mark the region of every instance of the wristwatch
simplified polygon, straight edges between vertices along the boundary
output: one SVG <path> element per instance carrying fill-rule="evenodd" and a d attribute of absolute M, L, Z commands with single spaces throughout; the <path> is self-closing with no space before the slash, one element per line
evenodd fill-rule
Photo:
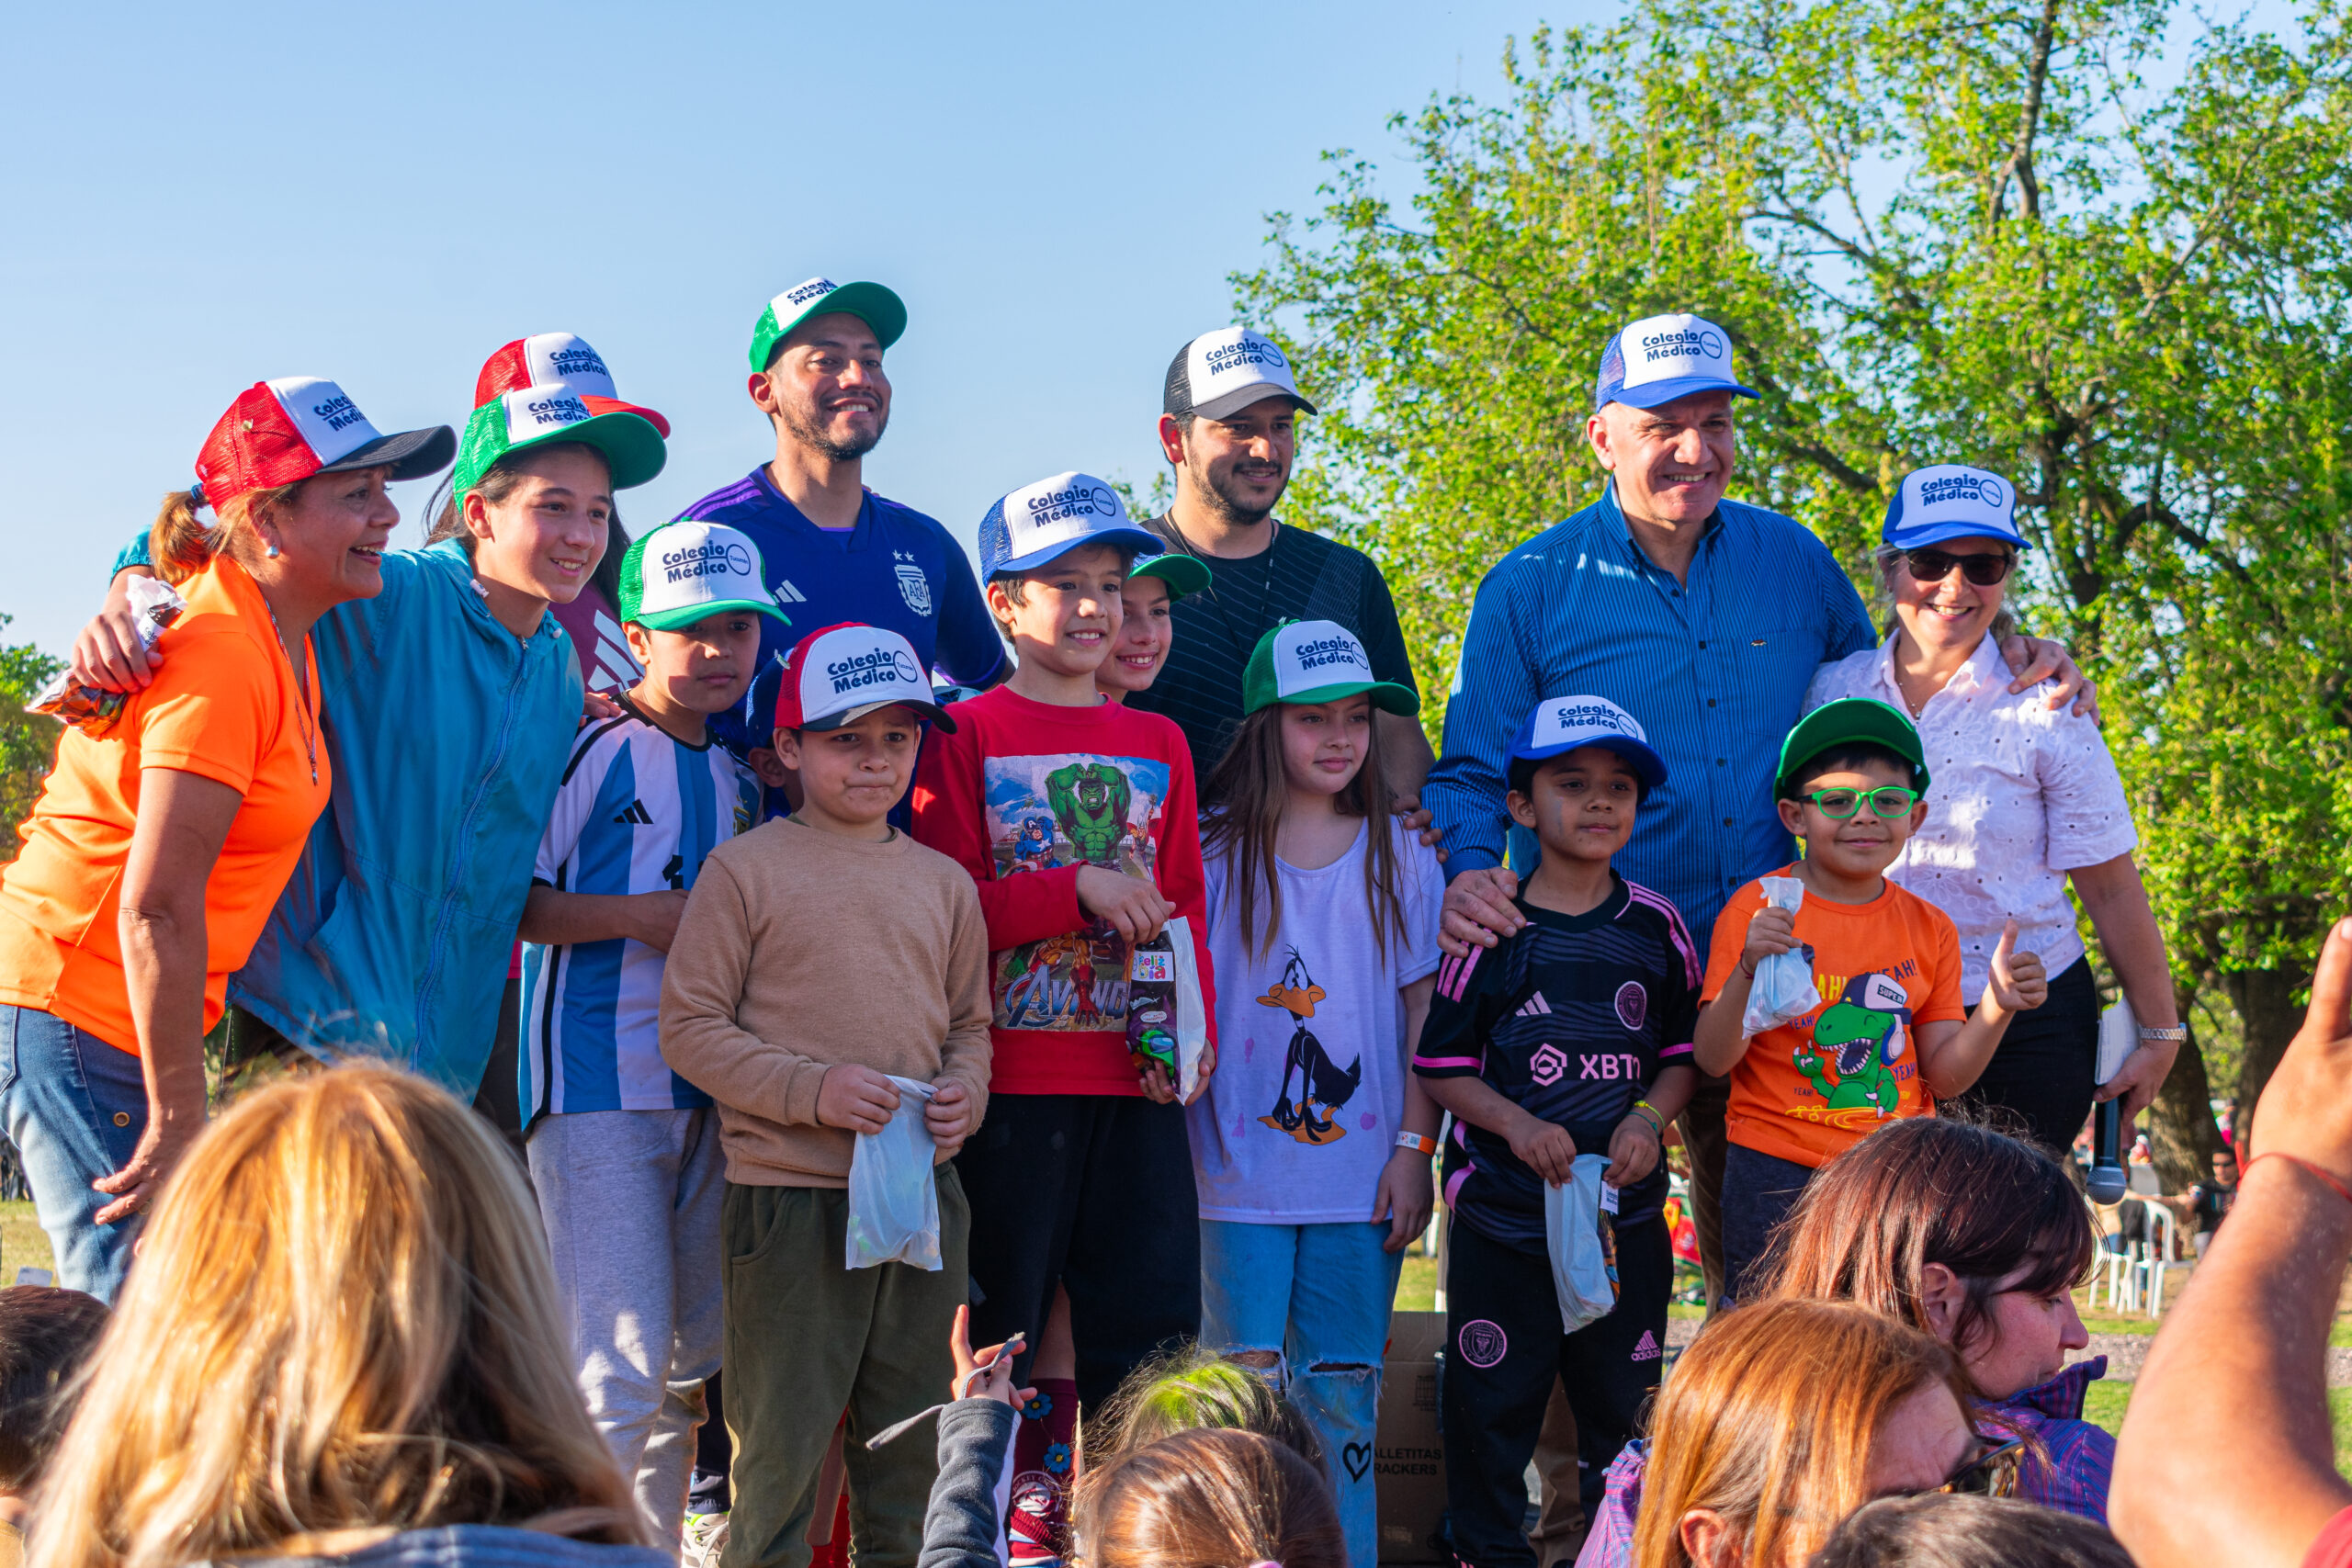
<path fill-rule="evenodd" d="M 2185 1026 L 2177 1025 L 2165 1027 L 2142 1026 L 2137 1030 L 2138 1037 L 2143 1041 L 2157 1041 L 2174 1043 L 2187 1042 L 2188 1032 Z"/>
<path fill-rule="evenodd" d="M 1396 1139 L 1396 1147 L 1416 1150 L 1425 1156 L 1434 1156 L 1438 1151 L 1439 1145 L 1437 1138 L 1408 1132 L 1399 1132 Z"/>

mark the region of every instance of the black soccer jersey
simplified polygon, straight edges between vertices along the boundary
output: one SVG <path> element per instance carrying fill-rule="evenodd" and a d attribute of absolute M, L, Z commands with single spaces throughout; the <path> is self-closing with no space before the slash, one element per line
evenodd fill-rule
<path fill-rule="evenodd" d="M 1611 1134 L 1666 1066 L 1689 1063 L 1704 967 L 1678 910 L 1660 895 L 1619 878 L 1604 903 L 1581 916 L 1566 916 L 1519 901 L 1529 925 L 1495 947 L 1445 961 L 1412 1065 L 1425 1078 L 1476 1075 L 1514 1104 L 1568 1131 L 1580 1153 L 1606 1154 Z M 1442 1168 L 1446 1203 L 1457 1218 L 1497 1242 L 1540 1250 L 1545 1246 L 1542 1179 L 1512 1153 L 1506 1138 L 1457 1121 L 1445 1146 Z M 1653 1173 L 1620 1194 L 1619 1225 L 1656 1216 L 1668 1191 L 1663 1160 Z"/>

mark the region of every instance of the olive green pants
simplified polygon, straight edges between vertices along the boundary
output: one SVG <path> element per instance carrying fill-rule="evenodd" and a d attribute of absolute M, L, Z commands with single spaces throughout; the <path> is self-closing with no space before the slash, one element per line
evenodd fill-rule
<path fill-rule="evenodd" d="M 872 1452 L 864 1440 L 950 1395 L 954 1367 L 948 1345 L 955 1310 L 968 1300 L 968 1208 L 952 1164 L 936 1169 L 943 1269 L 932 1272 L 893 1262 L 851 1271 L 845 1262 L 846 1190 L 727 1185 L 723 1201 L 726 1419 L 735 1445 L 732 1512 L 721 1568 L 806 1568 L 812 1555 L 807 1539 L 821 1463 L 844 1411 L 848 1416 L 847 1472 L 857 1568 L 913 1568 L 921 1551 L 924 1516 L 936 1471 L 936 1433 L 926 1424 Z"/>

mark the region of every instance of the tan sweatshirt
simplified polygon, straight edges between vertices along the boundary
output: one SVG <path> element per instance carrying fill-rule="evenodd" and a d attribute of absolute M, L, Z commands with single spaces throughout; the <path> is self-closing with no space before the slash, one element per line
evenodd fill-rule
<path fill-rule="evenodd" d="M 846 1187 L 855 1134 L 817 1124 L 819 1091 L 827 1066 L 846 1062 L 923 1082 L 953 1077 L 969 1093 L 973 1131 L 986 1107 L 990 1055 L 987 936 L 973 880 L 956 862 L 899 832 L 888 843 L 856 840 L 779 818 L 720 844 L 705 862 L 683 914 L 665 966 L 660 1018 L 660 1050 L 670 1066 L 717 1100 L 728 1180 L 742 1186 Z"/>

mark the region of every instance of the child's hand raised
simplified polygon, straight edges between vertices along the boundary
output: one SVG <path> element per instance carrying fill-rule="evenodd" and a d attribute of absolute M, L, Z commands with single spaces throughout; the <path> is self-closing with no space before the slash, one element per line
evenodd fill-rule
<path fill-rule="evenodd" d="M 1741 969 L 1750 979 L 1764 958 L 1791 951 L 1798 945 L 1793 930 L 1795 911 L 1770 905 L 1754 915 L 1747 927 L 1741 962 Z"/>
<path fill-rule="evenodd" d="M 2009 1012 L 2037 1009 L 2047 999 L 2048 990 L 2045 967 L 2038 953 L 2013 952 L 2019 927 L 2015 918 L 2008 919 L 1993 954 L 1984 996 L 1985 1001 Z"/>
<path fill-rule="evenodd" d="M 1080 866 L 1076 882 L 1076 896 L 1083 913 L 1109 923 L 1130 944 L 1144 942 L 1158 934 L 1173 912 L 1172 907 L 1151 882 L 1101 866 Z"/>
<path fill-rule="evenodd" d="M 1012 1362 L 1023 1348 L 1024 1335 L 1017 1333 L 1001 1345 L 975 1351 L 969 1345 L 968 1328 L 969 1308 L 966 1304 L 957 1306 L 951 1329 L 950 1347 L 956 1369 L 949 1399 L 985 1398 L 1010 1404 L 1018 1411 L 1035 1396 L 1035 1389 L 1012 1389 Z"/>
<path fill-rule="evenodd" d="M 1563 1127 L 1522 1111 L 1512 1122 L 1507 1135 L 1512 1153 L 1552 1186 L 1562 1186 L 1571 1178 L 1573 1162 L 1578 1152 L 1572 1137 Z"/>
<path fill-rule="evenodd" d="M 820 1088 L 817 1114 L 819 1124 L 868 1134 L 883 1132 L 899 1105 L 900 1094 L 886 1074 L 855 1064 L 836 1064 L 827 1069 Z"/>

